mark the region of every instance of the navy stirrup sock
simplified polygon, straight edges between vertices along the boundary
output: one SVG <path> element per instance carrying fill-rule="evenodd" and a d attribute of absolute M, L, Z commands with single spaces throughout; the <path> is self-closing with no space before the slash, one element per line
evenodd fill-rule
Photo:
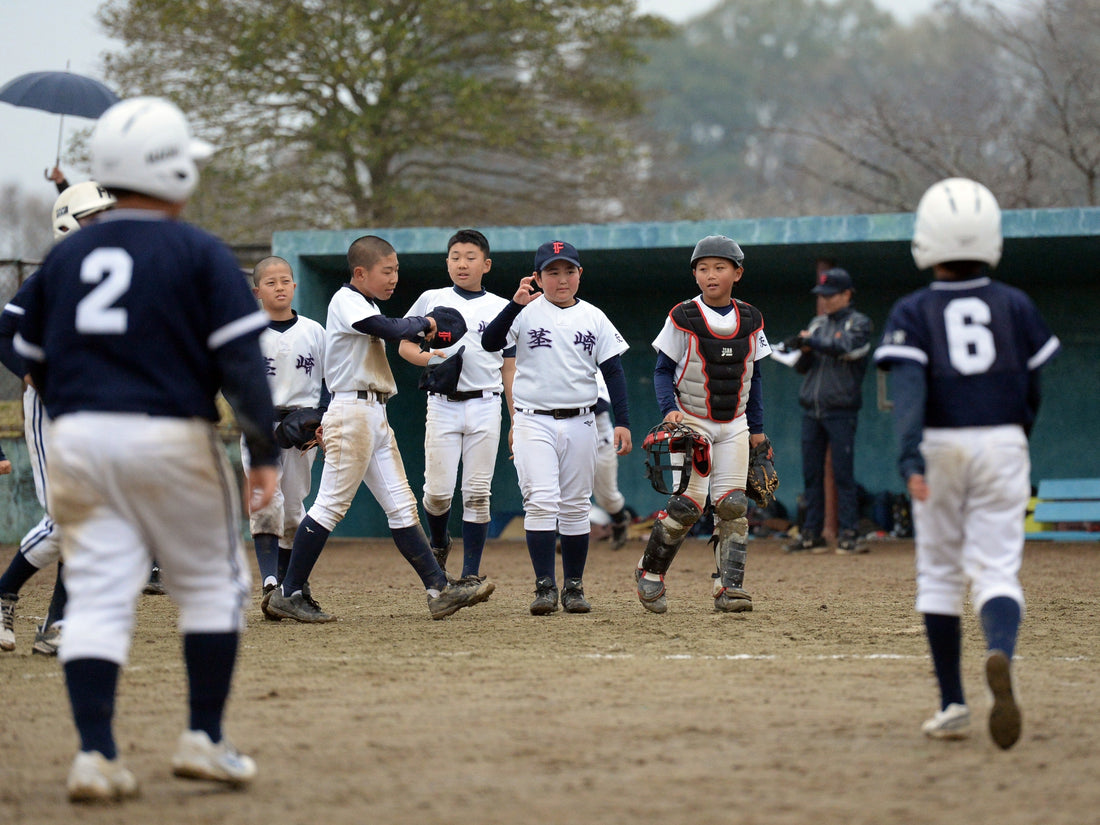
<path fill-rule="evenodd" d="M 16 553 L 9 565 L 0 578 L 0 594 L 18 594 L 23 585 L 39 570 L 28 561 L 23 553 Z"/>
<path fill-rule="evenodd" d="M 425 514 L 429 529 L 431 546 L 437 548 L 442 548 L 446 547 L 449 539 L 449 524 L 450 510 L 440 515 Z"/>
<path fill-rule="evenodd" d="M 300 590 L 308 579 L 323 549 L 330 532 L 307 515 L 301 523 L 295 536 L 294 546 L 282 586 L 282 594 L 287 597 Z"/>
<path fill-rule="evenodd" d="M 590 537 L 588 533 L 579 535 L 561 535 L 563 578 L 582 578 L 585 569 Z"/>
<path fill-rule="evenodd" d="M 184 635 L 184 653 L 189 685 L 190 729 L 205 731 L 213 743 L 222 741 L 221 723 L 230 688 L 238 646 L 238 634 L 234 632 L 219 633 L 192 633 Z"/>
<path fill-rule="evenodd" d="M 59 562 L 57 566 L 57 570 L 54 588 L 50 603 L 48 609 L 44 627 L 48 628 L 63 618 L 64 610 L 67 603 L 67 590 L 63 581 L 63 562 Z"/>
<path fill-rule="evenodd" d="M 484 548 L 488 533 L 489 523 L 475 523 L 463 521 L 462 526 L 463 552 L 463 560 L 462 577 L 478 575 Z"/>
<path fill-rule="evenodd" d="M 987 650 L 1002 650 L 1010 660 L 1012 660 L 1022 614 L 1020 604 L 1013 598 L 1005 596 L 991 598 L 980 610 L 980 617 L 987 644 Z"/>
<path fill-rule="evenodd" d="M 117 758 L 117 750 L 112 731 L 112 724 L 119 669 L 119 665 L 110 661 L 90 658 L 71 660 L 65 663 L 64 669 L 73 718 L 79 734 L 81 752 L 97 751 L 110 760 Z"/>
<path fill-rule="evenodd" d="M 278 564 L 276 574 L 276 578 L 278 582 L 282 582 L 285 578 L 289 564 L 290 559 L 292 552 L 292 548 L 285 548 L 280 546 L 278 549 Z"/>
<path fill-rule="evenodd" d="M 941 694 L 941 710 L 953 703 L 965 704 L 961 675 L 961 617 L 937 614 L 924 614 L 924 620 L 933 663 Z"/>
<path fill-rule="evenodd" d="M 555 579 L 555 561 L 557 537 L 556 531 L 542 531 L 526 530 L 526 537 L 528 549 L 536 579 L 546 578 Z"/>
<path fill-rule="evenodd" d="M 391 534 L 398 549 L 406 560 L 410 563 L 421 579 L 426 589 L 444 590 L 448 583 L 446 577 L 431 551 L 427 538 L 419 524 L 403 528 L 391 528 Z"/>
<path fill-rule="evenodd" d="M 273 534 L 256 534 L 253 538 L 257 562 L 262 585 L 268 577 L 272 577 L 277 579 L 279 550 L 278 545 L 278 537 Z"/>

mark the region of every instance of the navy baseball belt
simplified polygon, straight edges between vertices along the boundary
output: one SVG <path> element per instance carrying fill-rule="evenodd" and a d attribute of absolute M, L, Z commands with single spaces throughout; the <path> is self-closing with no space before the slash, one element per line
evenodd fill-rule
<path fill-rule="evenodd" d="M 449 401 L 458 402 L 487 397 L 499 396 L 500 392 L 485 390 L 457 391 L 446 394 L 436 393 L 431 393 L 431 395 L 444 398 Z"/>
<path fill-rule="evenodd" d="M 520 409 L 520 412 L 530 414 L 550 416 L 556 419 L 566 419 L 589 413 L 593 407 L 582 407 L 580 408 L 571 408 L 546 410 L 530 409 Z"/>

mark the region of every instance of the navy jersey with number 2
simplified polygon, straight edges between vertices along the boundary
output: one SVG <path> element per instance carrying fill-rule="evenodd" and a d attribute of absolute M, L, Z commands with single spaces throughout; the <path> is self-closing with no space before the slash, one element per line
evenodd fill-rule
<path fill-rule="evenodd" d="M 237 346 L 245 345 L 239 356 L 257 359 L 256 374 L 262 381 L 258 337 L 270 320 L 259 308 L 229 249 L 217 238 L 193 226 L 153 212 L 118 209 L 54 247 L 31 282 L 16 347 L 29 362 L 51 418 L 86 411 L 144 413 L 157 416 L 219 420 L 214 397 L 225 378 L 226 364 L 217 359 Z M 247 402 L 239 417 L 270 421 L 270 394 L 244 391 Z M 257 383 L 249 370 L 244 383 Z"/>

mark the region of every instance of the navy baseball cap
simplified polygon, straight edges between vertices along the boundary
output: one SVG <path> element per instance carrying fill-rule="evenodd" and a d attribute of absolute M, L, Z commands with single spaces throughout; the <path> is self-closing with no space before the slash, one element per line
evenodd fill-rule
<path fill-rule="evenodd" d="M 817 278 L 817 285 L 811 290 L 812 294 L 824 296 L 831 296 L 847 290 L 854 291 L 852 280 L 848 272 L 841 268 L 833 268 L 819 274 Z"/>
<path fill-rule="evenodd" d="M 581 266 L 579 253 L 574 246 L 566 242 L 554 240 L 542 244 L 535 253 L 534 264 L 535 270 L 540 272 L 550 263 L 556 260 L 564 260 L 580 268 Z"/>

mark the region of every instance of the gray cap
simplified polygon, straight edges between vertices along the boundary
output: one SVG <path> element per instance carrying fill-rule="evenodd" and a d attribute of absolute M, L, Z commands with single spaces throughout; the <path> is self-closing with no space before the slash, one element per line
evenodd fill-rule
<path fill-rule="evenodd" d="M 728 237 L 720 235 L 712 235 L 703 238 L 696 245 L 691 258 L 691 264 L 693 268 L 697 260 L 706 257 L 717 257 L 731 260 L 737 266 L 741 266 L 745 255 L 738 244 Z"/>

